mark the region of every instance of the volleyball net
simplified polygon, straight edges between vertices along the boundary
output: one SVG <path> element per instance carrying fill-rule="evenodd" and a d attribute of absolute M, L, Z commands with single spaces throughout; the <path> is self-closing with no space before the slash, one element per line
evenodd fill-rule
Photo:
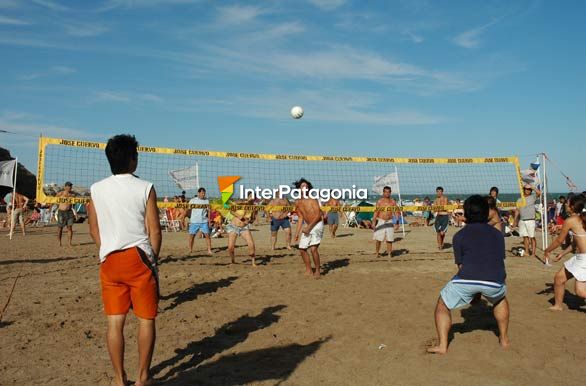
<path fill-rule="evenodd" d="M 460 207 L 453 202 L 448 205 L 428 205 L 426 198 L 433 202 L 437 187 L 441 186 L 449 200 L 464 199 L 473 194 L 487 195 L 492 186 L 499 187 L 502 208 L 514 208 L 521 193 L 522 183 L 518 157 L 446 158 L 420 158 L 329 156 L 317 156 L 209 151 L 140 146 L 136 175 L 155 184 L 160 208 L 176 207 L 193 208 L 200 206 L 172 200 L 186 191 L 187 200 L 195 195 L 200 187 L 205 188 L 212 207 L 235 209 L 274 210 L 292 210 L 292 206 L 269 206 L 270 197 L 278 190 L 293 202 L 297 198 L 291 184 L 303 177 L 310 182 L 323 200 L 329 197 L 343 199 L 343 207 L 321 207 L 325 211 L 429 211 L 452 210 Z M 37 189 L 37 201 L 48 204 L 65 203 L 87 203 L 90 198 L 90 185 L 112 174 L 105 153 L 106 143 L 43 137 L 39 139 Z M 402 198 L 395 207 L 376 207 L 360 203 L 375 203 L 386 185 L 393 187 L 393 198 Z M 56 197 L 66 181 L 72 182 L 75 197 Z M 256 199 L 253 205 L 242 205 L 240 200 L 251 193 Z"/>

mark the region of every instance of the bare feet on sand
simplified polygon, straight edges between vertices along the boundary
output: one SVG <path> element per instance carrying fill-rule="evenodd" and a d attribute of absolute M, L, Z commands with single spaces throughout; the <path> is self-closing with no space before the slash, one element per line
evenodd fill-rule
<path fill-rule="evenodd" d="M 434 354 L 446 354 L 447 352 L 447 347 L 435 346 L 427 349 L 427 353 Z"/>
<path fill-rule="evenodd" d="M 126 373 L 124 373 L 122 379 L 116 377 L 112 379 L 111 384 L 113 386 L 124 386 L 128 385 L 128 381 Z"/>
<path fill-rule="evenodd" d="M 508 337 L 504 338 L 499 338 L 499 342 L 501 346 L 504 350 L 507 350 L 510 346 L 510 341 Z"/>
<path fill-rule="evenodd" d="M 314 279 L 319 279 L 321 278 L 321 274 L 319 269 L 316 269 L 314 273 L 313 274 Z"/>
<path fill-rule="evenodd" d="M 563 307 L 562 306 L 558 306 L 554 305 L 550 307 L 549 306 L 549 310 L 554 311 L 563 311 Z"/>

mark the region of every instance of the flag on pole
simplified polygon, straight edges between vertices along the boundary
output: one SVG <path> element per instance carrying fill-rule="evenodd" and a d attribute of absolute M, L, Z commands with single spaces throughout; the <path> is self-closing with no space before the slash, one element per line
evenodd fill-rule
<path fill-rule="evenodd" d="M 184 190 L 195 189 L 199 189 L 199 181 L 198 164 L 194 165 L 190 167 L 169 172 L 170 176 L 173 180 L 180 188 Z"/>
<path fill-rule="evenodd" d="M 530 184 L 536 186 L 540 184 L 540 180 L 536 170 L 532 169 L 521 170 L 521 175 L 523 183 Z"/>
<path fill-rule="evenodd" d="M 372 187 L 372 191 L 377 194 L 382 194 L 384 186 L 390 186 L 393 191 L 398 191 L 399 187 L 398 172 L 393 172 L 383 176 L 374 176 L 374 183 Z"/>
<path fill-rule="evenodd" d="M 17 160 L 10 160 L 8 161 L 4 161 L 0 162 L 0 185 L 3 186 L 14 187 L 14 173 L 16 165 Z"/>

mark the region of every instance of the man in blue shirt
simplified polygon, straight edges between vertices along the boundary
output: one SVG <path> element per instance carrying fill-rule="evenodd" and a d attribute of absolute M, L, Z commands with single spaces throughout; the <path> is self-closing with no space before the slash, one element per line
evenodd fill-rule
<path fill-rule="evenodd" d="M 438 345 L 427 350 L 429 353 L 446 354 L 448 347 L 448 336 L 451 325 L 451 310 L 470 304 L 476 295 L 480 294 L 493 304 L 493 312 L 498 324 L 500 345 L 505 349 L 509 347 L 508 329 L 509 317 L 509 307 L 506 297 L 506 288 L 505 281 L 506 275 L 504 262 L 505 256 L 505 243 L 502 233 L 488 223 L 489 207 L 486 199 L 479 195 L 475 195 L 468 198 L 464 204 L 464 216 L 467 224 L 464 228 L 454 235 L 453 242 L 455 261 L 458 267 L 458 273 L 452 279 L 441 291 L 435 311 L 435 321 L 439 341 Z"/>

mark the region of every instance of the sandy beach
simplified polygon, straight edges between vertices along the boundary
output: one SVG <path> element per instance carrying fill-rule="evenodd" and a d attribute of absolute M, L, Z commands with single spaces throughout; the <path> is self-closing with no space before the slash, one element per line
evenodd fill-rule
<path fill-rule="evenodd" d="M 435 340 L 433 312 L 440 288 L 456 273 L 451 248 L 437 252 L 432 228 L 408 227 L 406 237 L 395 244 L 395 257 L 375 258 L 371 230 L 341 228 L 337 240 L 326 236 L 320 248 L 324 275 L 321 281 L 303 277 L 303 265 L 297 251 L 284 250 L 282 233 L 277 251 L 271 251 L 268 225 L 264 221 L 253 228 L 261 266 L 255 269 L 248 264 L 228 265 L 227 239 L 213 239 L 214 257 L 205 256 L 204 240 L 196 240 L 196 252 L 188 254 L 186 233 L 165 233 L 160 263 L 161 299 L 153 373 L 165 385 L 423 385 L 582 385 L 586 358 L 586 307 L 583 300 L 573 295 L 573 281 L 569 282 L 566 300 L 571 309 L 557 314 L 547 310 L 552 298 L 551 281 L 561 262 L 547 269 L 536 258 L 507 256 L 508 296 L 511 306 L 511 350 L 501 351 L 495 334 L 496 324 L 486 303 L 453 312 L 453 338 L 447 356 L 427 355 L 424 350 Z M 74 247 L 56 248 L 55 227 L 31 228 L 25 239 L 19 234 L 10 242 L 3 231 L 0 246 L 0 304 L 4 306 L 16 276 L 20 275 L 0 328 L 0 385 L 109 385 L 112 371 L 105 345 L 105 323 L 100 296 L 97 251 L 90 238 L 86 224 L 75 225 Z M 137 365 L 136 324 L 132 315 L 126 328 L 126 366 L 130 379 L 134 379 Z M 247 261 L 243 240 L 239 239 L 237 251 L 239 263 Z M 507 238 L 507 250 L 521 242 L 517 237 Z M 450 228 L 447 240 L 449 244 L 456 228 Z"/>

